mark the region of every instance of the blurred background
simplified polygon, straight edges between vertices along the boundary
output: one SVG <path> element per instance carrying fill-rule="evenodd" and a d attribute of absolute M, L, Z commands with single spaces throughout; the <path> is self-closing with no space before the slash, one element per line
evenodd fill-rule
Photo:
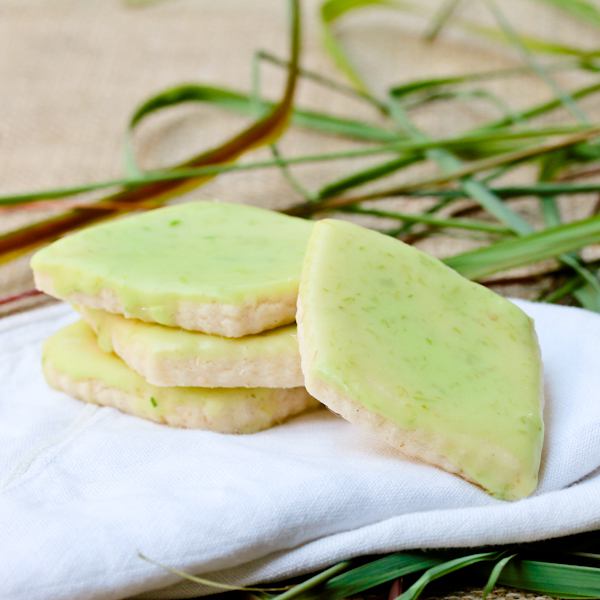
<path fill-rule="evenodd" d="M 288 53 L 286 3 L 273 0 L 167 0 L 154 2 L 107 0 L 4 0 L 0 5 L 0 79 L 3 89 L 0 123 L 0 195 L 71 185 L 123 176 L 123 140 L 129 116 L 142 101 L 166 87 L 186 82 L 220 85 L 247 92 L 252 88 L 252 56 L 261 49 L 285 59 Z M 348 14 L 334 26 L 337 38 L 375 95 L 391 87 L 417 78 L 468 73 L 523 65 L 519 50 L 458 27 L 444 27 L 433 44 L 423 38 L 432 17 L 445 4 L 439 0 L 422 1 L 423 14 L 375 7 Z M 178 162 L 227 138 L 249 122 L 249 118 L 202 104 L 188 103 L 150 117 L 135 134 L 136 154 L 143 168 L 157 168 Z M 533 0 L 502 0 L 501 9 L 518 31 L 560 44 L 596 49 L 600 28 L 566 13 L 550 3 Z M 302 200 L 277 169 L 224 174 L 188 194 L 187 198 L 215 198 L 280 208 Z M 473 98 L 468 101 L 431 102 L 410 112 L 415 123 L 434 137 L 450 136 L 498 115 L 489 101 Z M 295 104 L 375 123 L 385 122 L 372 107 L 351 96 L 337 93 L 304 78 L 300 82 Z M 345 81 L 322 46 L 319 0 L 303 0 L 302 66 L 339 81 Z M 534 74 L 527 72 L 485 84 L 514 110 L 553 97 L 553 92 Z M 365 144 L 292 126 L 280 140 L 279 149 L 286 156 L 351 149 Z M 293 167 L 293 173 L 312 190 L 359 167 L 380 162 L 381 156 Z M 61 200 L 3 209 L 0 226 L 4 232 L 46 217 L 72 201 Z M 0 268 L 1 296 L 12 298 L 33 288 L 25 256 Z M 423 248 L 445 257 L 481 241 L 439 233 L 419 241 Z M 265 62 L 260 69 L 261 95 L 277 100 L 284 84 L 285 70 Z M 484 2 L 463 0 L 453 18 L 498 27 Z M 555 73 L 556 80 L 568 89 L 599 79 L 596 73 L 571 69 Z M 436 170 L 432 164 L 422 164 L 387 178 L 386 185 Z M 44 300 L 35 295 L 0 304 L 0 312 L 11 312 Z M 590 202 L 578 203 L 572 195 L 565 210 L 569 219 L 589 214 Z M 600 114 L 600 98 L 592 95 L 580 102 L 592 119 Z M 502 291 L 532 297 L 536 292 L 506 284 Z M 271 157 L 264 147 L 243 156 L 242 161 Z M 565 112 L 553 114 L 546 123 L 574 122 Z M 394 206 L 414 212 L 412 200 L 395 200 Z M 526 199 L 521 205 L 525 215 L 529 211 Z"/>

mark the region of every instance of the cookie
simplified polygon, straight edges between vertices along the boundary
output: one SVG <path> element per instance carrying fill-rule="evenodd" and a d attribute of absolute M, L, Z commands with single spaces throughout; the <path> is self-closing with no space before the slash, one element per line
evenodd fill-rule
<path fill-rule="evenodd" d="M 37 288 L 50 295 L 67 301 L 150 322 L 229 337 L 242 337 L 294 322 L 299 279 L 305 248 L 312 226 L 308 221 L 245 205 L 213 202 L 193 202 L 159 209 L 90 227 L 62 238 L 36 253 L 31 262 Z"/>
<path fill-rule="evenodd" d="M 365 427 L 406 454 L 471 480 L 499 499 L 519 499 L 532 493 L 536 489 L 543 439 L 542 398 L 542 365 L 532 320 L 515 305 L 482 286 L 466 280 L 438 260 L 392 238 L 339 220 L 318 221 L 310 238 L 301 281 L 297 322 L 302 365 L 307 390 L 316 398 L 349 421 Z"/>
<path fill-rule="evenodd" d="M 86 307 L 77 307 L 83 318 L 95 330 L 100 348 L 108 352 L 114 352 L 132 369 L 153 385 L 164 387 L 182 386 L 193 387 L 251 387 L 290 388 L 304 386 L 300 363 L 296 326 L 289 325 L 265 332 L 240 338 L 227 338 L 149 323 Z"/>
<path fill-rule="evenodd" d="M 186 387 L 170 388 L 153 386 L 128 367 L 116 356 L 103 351 L 98 347 L 93 330 L 82 320 L 60 330 L 45 342 L 43 353 L 43 370 L 48 383 L 53 387 L 82 401 L 115 408 L 135 416 L 175 427 L 204 429 L 224 433 L 253 433 L 276 425 L 291 417 L 317 405 L 303 387 L 284 389 L 252 388 L 202 388 Z"/>

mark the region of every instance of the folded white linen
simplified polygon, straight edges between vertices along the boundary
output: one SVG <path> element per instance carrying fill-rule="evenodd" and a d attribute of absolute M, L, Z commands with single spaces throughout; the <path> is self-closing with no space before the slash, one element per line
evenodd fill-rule
<path fill-rule="evenodd" d="M 63 304 L 4 319 L 0 325 L 0 596 L 12 600 L 117 599 L 143 593 L 145 598 L 183 598 L 210 591 L 178 582 L 178 577 L 139 558 L 139 551 L 159 562 L 223 582 L 249 584 L 317 569 L 346 557 L 404 549 L 467 546 L 537 540 L 600 528 L 600 315 L 573 308 L 518 302 L 535 320 L 544 362 L 546 392 L 546 437 L 540 486 L 533 497 L 514 503 L 495 500 L 476 487 L 446 472 L 402 457 L 376 439 L 322 409 L 262 433 L 246 436 L 233 436 L 201 431 L 173 429 L 73 400 L 46 387 L 39 365 L 42 339 L 77 317 Z"/>

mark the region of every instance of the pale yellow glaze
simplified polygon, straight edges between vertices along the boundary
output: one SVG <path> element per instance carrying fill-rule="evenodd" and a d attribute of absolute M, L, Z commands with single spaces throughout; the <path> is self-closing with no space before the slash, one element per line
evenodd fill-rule
<path fill-rule="evenodd" d="M 307 221 L 246 205 L 212 202 L 195 202 L 165 208 L 91 227 L 65 237 L 36 253 L 31 264 L 38 280 L 46 282 L 46 290 L 62 299 L 73 300 L 105 295 L 128 316 L 172 326 L 177 325 L 177 311 L 183 309 L 189 311 L 206 305 L 241 306 L 252 308 L 264 304 L 288 303 L 289 307 L 269 327 L 294 321 L 294 298 L 297 293 L 302 262 L 311 224 Z"/>
<path fill-rule="evenodd" d="M 394 239 L 345 222 L 330 220 L 318 222 L 309 243 L 300 290 L 300 301 L 303 313 L 298 322 L 303 371 L 309 392 L 327 405 L 327 399 L 317 393 L 325 388 L 342 401 L 376 416 L 421 444 L 425 440 L 432 445 L 430 461 L 460 473 L 499 498 L 514 499 L 528 495 L 536 489 L 543 440 L 541 359 L 532 322 L 517 306 L 479 285 L 466 280 L 441 262 Z"/>
<path fill-rule="evenodd" d="M 194 422 L 186 420 L 186 415 L 191 415 L 196 421 L 201 415 L 203 427 L 226 432 L 247 433 L 263 429 L 315 405 L 314 401 L 300 388 L 285 390 L 262 388 L 238 388 L 220 389 L 182 387 L 178 388 L 157 387 L 149 384 L 114 355 L 104 352 L 98 347 L 94 333 L 82 320 L 60 330 L 46 341 L 43 350 L 43 367 L 48 379 L 51 383 L 59 379 L 68 381 L 61 389 L 67 389 L 80 383 L 88 383 L 112 397 L 119 394 L 127 399 L 127 411 L 139 416 L 156 421 L 170 423 L 174 421 L 181 426 L 199 426 Z M 88 393 L 84 400 L 104 404 L 101 398 L 90 397 Z"/>

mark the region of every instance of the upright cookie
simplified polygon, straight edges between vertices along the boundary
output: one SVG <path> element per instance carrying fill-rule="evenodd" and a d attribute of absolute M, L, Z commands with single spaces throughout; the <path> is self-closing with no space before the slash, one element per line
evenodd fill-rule
<path fill-rule="evenodd" d="M 541 362 L 533 323 L 518 307 L 487 289 L 465 279 L 439 261 L 390 237 L 341 221 L 327 220 L 316 223 L 307 251 L 300 288 L 298 326 L 302 367 L 308 392 L 348 420 L 367 427 L 406 454 L 458 474 L 502 499 L 517 499 L 531 494 L 536 489 L 543 439 Z"/>

